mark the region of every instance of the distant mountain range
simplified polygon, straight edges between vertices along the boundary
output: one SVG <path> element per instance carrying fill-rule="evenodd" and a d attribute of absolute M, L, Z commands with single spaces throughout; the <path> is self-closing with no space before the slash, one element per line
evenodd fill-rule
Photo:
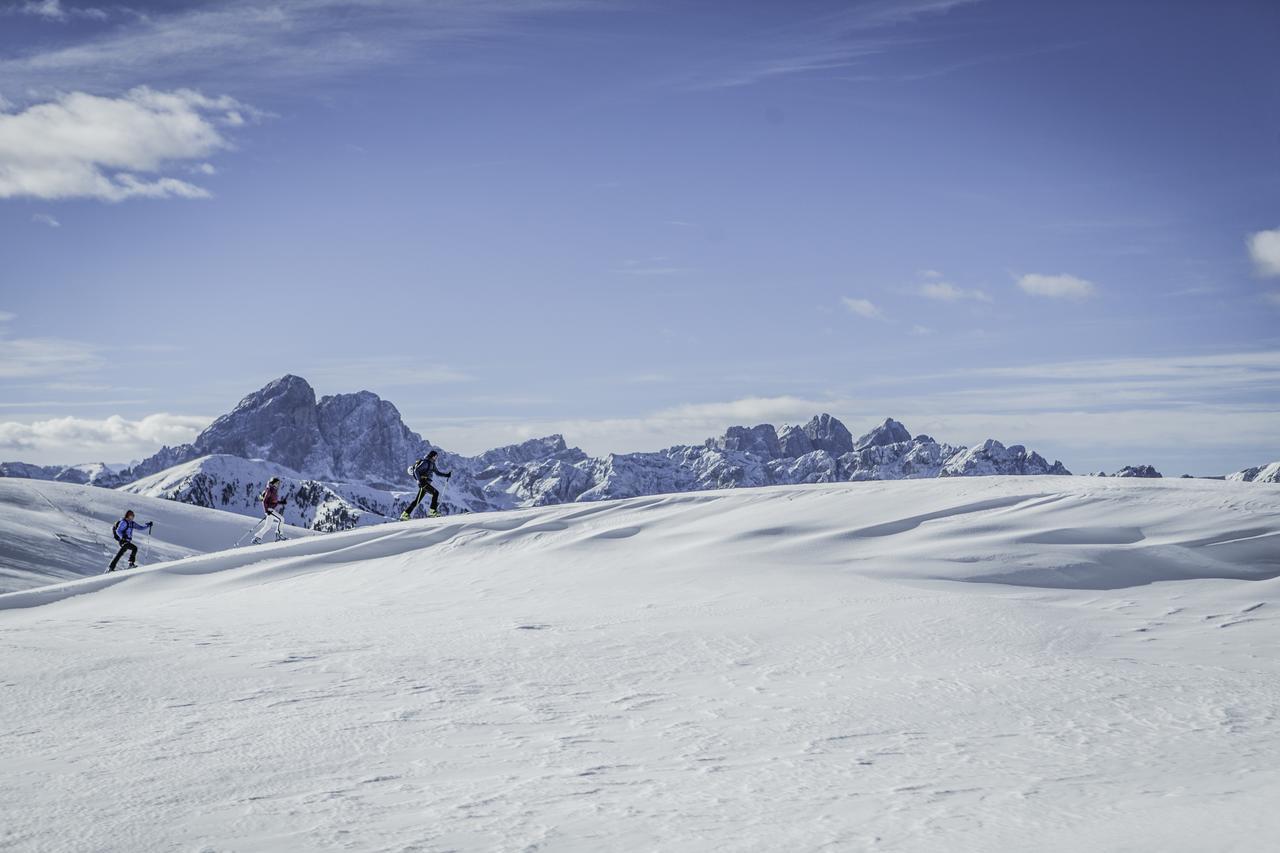
<path fill-rule="evenodd" d="M 255 515 L 260 512 L 256 498 L 270 475 L 283 478 L 287 522 L 320 530 L 337 530 L 397 517 L 416 488 L 406 468 L 434 446 L 406 426 L 394 405 L 367 391 L 318 398 L 306 379 L 288 374 L 244 398 L 232 411 L 218 418 L 190 444 L 165 448 L 134 466 L 123 470 L 99 464 L 62 467 L 2 463 L 0 475 L 81 483 Z M 1019 445 L 1007 446 L 992 439 L 970 448 L 940 443 L 926 435 L 913 435 L 892 417 L 856 439 L 839 419 L 820 413 L 803 426 L 731 426 L 723 435 L 696 445 L 679 445 L 659 451 L 591 457 L 556 434 L 466 457 L 441 450 L 441 468 L 454 474 L 444 485 L 442 502 L 448 512 L 472 512 L 691 491 L 788 484 L 989 475 L 1069 475 L 1067 468 Z M 1279 464 L 1232 474 L 1230 479 L 1276 482 Z M 1150 468 L 1123 470 L 1121 476 L 1160 476 Z"/>

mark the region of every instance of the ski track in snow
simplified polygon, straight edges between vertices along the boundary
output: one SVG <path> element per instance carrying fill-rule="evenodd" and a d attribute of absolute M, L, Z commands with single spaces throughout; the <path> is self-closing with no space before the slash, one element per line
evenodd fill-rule
<path fill-rule="evenodd" d="M 841 484 L 664 496 L 389 525 L 183 559 L 157 567 L 0 596 L 0 849 L 61 851 L 484 850 L 1270 850 L 1280 832 L 1280 663 L 1280 491 L 1250 484 L 1022 477 Z"/>

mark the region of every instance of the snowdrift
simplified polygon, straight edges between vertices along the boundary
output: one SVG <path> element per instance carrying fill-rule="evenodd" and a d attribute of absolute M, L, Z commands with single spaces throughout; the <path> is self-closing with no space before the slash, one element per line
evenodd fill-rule
<path fill-rule="evenodd" d="M 0 592 L 30 588 L 57 581 L 101 574 L 117 551 L 110 529 L 128 508 L 136 511 L 139 521 L 157 521 L 152 534 L 140 533 L 135 542 L 144 550 L 145 562 L 154 564 L 230 547 L 253 525 L 244 516 L 84 485 L 20 479 L 0 479 Z M 291 527 L 287 536 L 311 536 L 313 532 Z"/>
<path fill-rule="evenodd" d="M 1114 589 L 1162 581 L 1203 578 L 1265 579 L 1280 575 L 1280 493 L 1214 481 L 1147 481 L 1046 477 L 938 481 L 898 481 L 693 493 L 462 516 L 421 523 L 379 525 L 283 544 L 215 553 L 153 569 L 156 573 L 192 575 L 250 569 L 253 584 L 261 571 L 305 572 L 309 569 L 390 557 L 429 560 L 429 548 L 447 552 L 466 544 L 473 550 L 516 546 L 530 553 L 552 553 L 604 540 L 642 539 L 644 559 L 658 564 L 691 551 L 714 555 L 721 562 L 760 560 L 812 570 L 824 567 L 892 580 L 945 580 L 1001 583 L 1032 587 Z M 107 527 L 126 507 L 144 507 L 143 520 L 155 517 L 193 552 L 225 547 L 248 529 L 241 517 L 164 501 L 109 493 L 114 501 L 96 501 L 103 491 L 66 486 L 55 497 L 74 525 L 88 531 Z M 122 583 L 124 575 L 34 591 L 26 596 L 0 596 L 0 608 L 53 600 Z M 62 543 L 75 537 L 60 533 L 36 490 L 0 481 L 0 498 L 23 495 L 36 514 L 38 534 Z M 155 554 L 172 550 L 157 537 Z"/>
<path fill-rule="evenodd" d="M 415 850 L 1262 849 L 1280 830 L 1279 707 L 1280 491 L 1231 482 L 1015 477 L 834 484 L 675 495 L 392 524 L 182 559 L 156 567 L 0 595 L 0 679 L 7 725 L 0 729 L 0 847 L 118 851 L 334 849 Z"/>

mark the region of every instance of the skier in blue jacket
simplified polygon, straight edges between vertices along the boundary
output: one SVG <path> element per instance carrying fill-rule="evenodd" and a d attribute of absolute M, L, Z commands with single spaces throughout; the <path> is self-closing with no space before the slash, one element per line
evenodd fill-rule
<path fill-rule="evenodd" d="M 129 509 L 121 520 L 117 522 L 113 528 L 113 533 L 116 540 L 120 545 L 119 550 L 110 564 L 108 572 L 115 571 L 119 561 L 126 551 L 130 552 L 128 568 L 135 568 L 138 549 L 132 541 L 133 533 L 142 526 L 149 530 L 154 526 L 152 521 L 143 526 L 134 521 L 135 513 Z"/>

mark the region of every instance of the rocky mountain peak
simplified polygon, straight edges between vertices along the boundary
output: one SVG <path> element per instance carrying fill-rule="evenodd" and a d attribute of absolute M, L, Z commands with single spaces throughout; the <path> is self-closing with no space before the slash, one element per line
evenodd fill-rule
<path fill-rule="evenodd" d="M 903 424 L 891 418 L 886 418 L 880 425 L 860 437 L 854 445 L 855 449 L 884 446 L 911 441 L 911 434 Z"/>
<path fill-rule="evenodd" d="M 778 435 L 774 427 L 768 424 L 762 424 L 754 427 L 736 426 L 729 428 L 721 438 L 706 442 L 708 446 L 719 450 L 748 452 L 768 459 L 779 458 L 782 454 Z"/>
<path fill-rule="evenodd" d="M 1137 465 L 1139 466 L 1126 465 L 1114 474 L 1113 476 L 1121 478 L 1162 478 L 1162 474 L 1150 465 Z"/>
<path fill-rule="evenodd" d="M 852 435 L 842 422 L 829 414 L 824 413 L 816 416 L 803 427 L 803 431 L 815 450 L 822 450 L 835 457 L 854 450 L 854 445 Z"/>

